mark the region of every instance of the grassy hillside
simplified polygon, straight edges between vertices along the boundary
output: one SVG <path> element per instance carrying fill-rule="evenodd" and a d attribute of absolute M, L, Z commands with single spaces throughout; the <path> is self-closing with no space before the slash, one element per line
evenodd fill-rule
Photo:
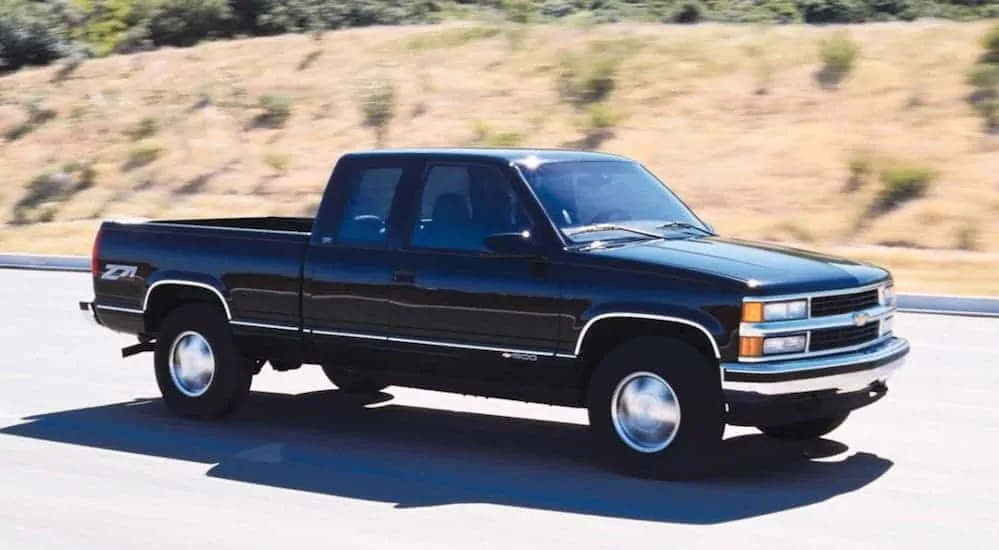
<path fill-rule="evenodd" d="M 999 293 L 999 136 L 983 132 L 983 121 L 967 103 L 966 73 L 981 55 L 981 39 L 990 23 L 914 22 L 845 27 L 615 24 L 597 25 L 371 27 L 327 33 L 321 41 L 303 34 L 214 43 L 23 70 L 0 79 L 0 158 L 5 185 L 0 188 L 0 250 L 87 254 L 98 218 L 312 213 L 332 163 L 344 151 L 378 146 L 377 121 L 388 118 L 382 141 L 387 146 L 478 144 L 590 147 L 628 154 L 647 164 L 722 232 L 757 238 L 783 240 L 829 251 L 850 247 L 851 255 L 888 263 L 911 290 Z M 846 37 L 825 47 L 827 66 L 820 55 L 822 40 Z M 868 248 L 884 244 L 905 249 Z"/>

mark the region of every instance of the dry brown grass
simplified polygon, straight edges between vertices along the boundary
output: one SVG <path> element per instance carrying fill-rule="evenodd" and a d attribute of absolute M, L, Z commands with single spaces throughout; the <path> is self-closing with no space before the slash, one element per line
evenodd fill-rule
<path fill-rule="evenodd" d="M 999 253 L 999 138 L 983 136 L 979 121 L 965 102 L 964 73 L 978 54 L 978 40 L 989 23 L 917 22 L 851 26 L 847 32 L 861 47 L 856 69 L 836 91 L 821 90 L 815 82 L 819 40 L 840 29 L 797 26 L 762 28 L 723 25 L 675 26 L 627 24 L 609 26 L 508 28 L 461 25 L 356 29 L 327 34 L 321 43 L 302 35 L 227 42 L 89 61 L 64 82 L 52 82 L 57 67 L 26 71 L 0 79 L 0 134 L 25 120 L 25 105 L 34 97 L 58 116 L 13 142 L 0 141 L 0 164 L 6 184 L 0 188 L 0 219 L 9 219 L 32 178 L 72 162 L 93 162 L 97 184 L 50 208 L 51 223 L 4 228 L 0 237 L 2 250 L 86 254 L 97 218 L 312 213 L 333 162 L 343 152 L 375 146 L 375 131 L 364 125 L 356 97 L 367 83 L 387 78 L 396 83 L 398 102 L 386 136 L 388 146 L 469 145 L 484 126 L 497 134 L 519 135 L 523 146 L 562 146 L 582 138 L 581 115 L 559 101 L 554 85 L 561 53 L 599 40 L 625 55 L 609 105 L 620 121 L 601 149 L 627 154 L 647 164 L 722 232 L 756 238 L 792 240 L 825 250 L 847 245 L 887 243 L 946 249 L 969 247 L 985 252 Z M 860 152 L 877 159 L 926 164 L 939 174 L 926 196 L 880 216 L 866 214 L 880 184 L 875 173 L 859 189 L 847 191 L 851 162 Z M 969 256 L 957 263 L 941 262 L 934 252 L 899 251 L 907 258 L 890 258 L 911 289 L 999 293 L 991 276 L 999 267 L 994 255 Z M 251 127 L 266 93 L 286 98 L 292 113 L 282 128 Z"/>

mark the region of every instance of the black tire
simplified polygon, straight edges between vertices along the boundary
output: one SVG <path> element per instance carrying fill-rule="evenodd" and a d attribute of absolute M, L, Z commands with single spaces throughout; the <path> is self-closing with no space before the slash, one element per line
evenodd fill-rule
<path fill-rule="evenodd" d="M 821 438 L 838 428 L 849 416 L 849 411 L 812 420 L 788 424 L 757 427 L 761 432 L 776 439 L 801 441 Z"/>
<path fill-rule="evenodd" d="M 388 386 L 378 382 L 368 377 L 341 366 L 329 364 L 323 364 L 322 369 L 328 379 L 340 390 L 350 394 L 362 394 L 379 392 Z"/>
<path fill-rule="evenodd" d="M 219 309 L 209 304 L 198 303 L 179 306 L 170 312 L 163 322 L 158 333 L 154 358 L 156 380 L 165 403 L 169 410 L 178 416 L 200 419 L 210 419 L 219 418 L 233 412 L 244 400 L 249 392 L 253 376 L 253 362 L 240 357 L 235 348 L 227 320 Z M 182 376 L 175 379 L 171 372 L 171 353 L 175 342 L 193 344 L 193 349 L 206 349 L 199 343 L 202 339 L 211 353 L 211 360 L 214 370 L 203 393 L 184 392 Z"/>
<path fill-rule="evenodd" d="M 719 451 L 725 427 L 723 398 L 717 366 L 692 346 L 673 338 L 654 336 L 643 336 L 622 343 L 605 355 L 596 367 L 588 387 L 587 405 L 590 425 L 598 453 L 615 468 L 633 476 L 663 479 L 684 479 L 698 477 L 709 473 Z M 618 385 L 640 376 L 642 381 L 668 385 L 679 407 L 678 424 L 671 439 L 664 438 L 665 447 L 659 449 L 630 444 L 625 434 L 628 430 L 617 431 L 613 411 Z"/>

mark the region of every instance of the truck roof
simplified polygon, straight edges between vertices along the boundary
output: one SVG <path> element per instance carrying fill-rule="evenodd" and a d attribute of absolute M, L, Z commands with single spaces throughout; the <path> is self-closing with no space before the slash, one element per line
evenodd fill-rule
<path fill-rule="evenodd" d="M 392 148 L 350 152 L 344 156 L 355 157 L 386 156 L 410 156 L 446 158 L 464 157 L 473 159 L 512 162 L 526 161 L 528 158 L 537 163 L 573 161 L 632 161 L 628 158 L 617 154 L 593 151 L 568 149 L 548 148 L 510 148 L 488 147 L 426 147 L 424 148 Z"/>

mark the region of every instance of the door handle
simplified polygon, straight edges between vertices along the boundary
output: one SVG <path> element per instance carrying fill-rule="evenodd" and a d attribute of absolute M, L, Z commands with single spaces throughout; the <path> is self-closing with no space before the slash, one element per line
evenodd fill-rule
<path fill-rule="evenodd" d="M 410 284 L 415 283 L 415 275 L 413 272 L 405 271 L 397 271 L 399 270 L 393 272 L 392 278 L 393 282 L 399 283 Z"/>

